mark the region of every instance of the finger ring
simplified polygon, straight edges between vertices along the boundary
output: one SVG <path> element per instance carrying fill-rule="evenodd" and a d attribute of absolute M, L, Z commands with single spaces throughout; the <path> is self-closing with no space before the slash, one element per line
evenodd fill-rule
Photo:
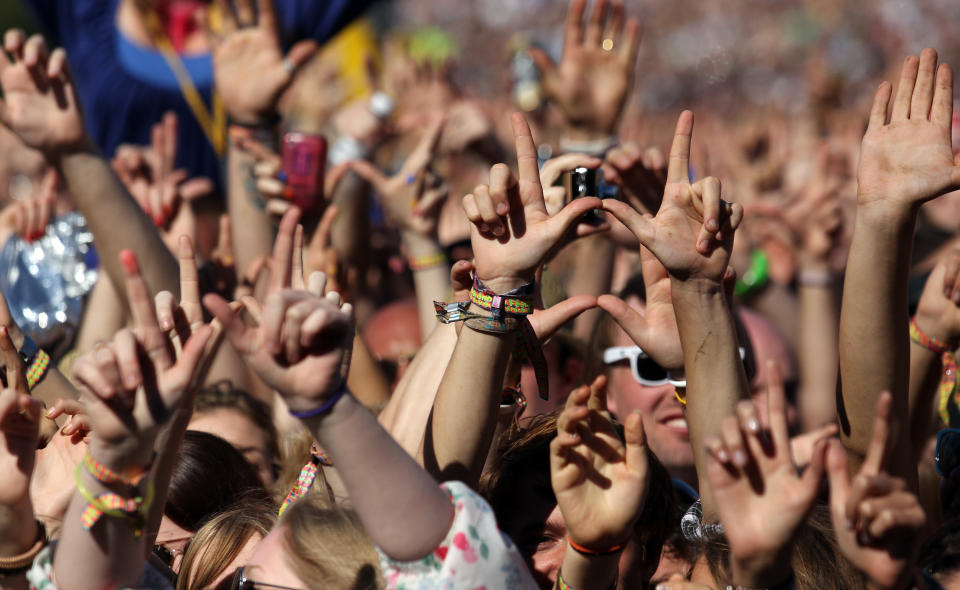
<path fill-rule="evenodd" d="M 614 49 L 614 40 L 611 38 L 607 38 L 602 41 L 602 49 L 609 52 Z"/>
<path fill-rule="evenodd" d="M 295 70 L 295 66 L 293 62 L 288 58 L 284 58 L 282 63 L 284 68 L 288 74 L 293 74 Z"/>

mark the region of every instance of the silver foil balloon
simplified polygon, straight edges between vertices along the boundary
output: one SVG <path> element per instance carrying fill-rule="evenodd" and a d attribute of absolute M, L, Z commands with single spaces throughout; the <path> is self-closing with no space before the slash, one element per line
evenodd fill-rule
<path fill-rule="evenodd" d="M 7 301 L 12 317 L 19 327 L 41 346 L 48 348 L 71 341 L 81 321 L 85 298 L 97 281 L 99 261 L 93 243 L 93 234 L 87 229 L 83 216 L 74 211 L 51 221 L 43 237 L 29 244 L 16 235 L 7 240 L 0 252 L 0 289 Z"/>

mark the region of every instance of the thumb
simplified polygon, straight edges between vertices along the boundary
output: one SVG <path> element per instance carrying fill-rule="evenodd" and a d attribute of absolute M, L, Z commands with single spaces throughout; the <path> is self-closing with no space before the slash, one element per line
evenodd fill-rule
<path fill-rule="evenodd" d="M 614 320 L 630 337 L 640 348 L 645 349 L 647 344 L 646 339 L 647 324 L 644 316 L 620 298 L 613 295 L 605 294 L 597 298 L 598 306 L 610 315 Z"/>
<path fill-rule="evenodd" d="M 830 506 L 835 526 L 839 526 L 838 518 L 845 518 L 845 506 L 850 490 L 850 482 L 847 470 L 847 460 L 846 451 L 840 441 L 836 440 L 827 441 L 826 462 L 826 470 L 829 478 Z"/>
<path fill-rule="evenodd" d="M 473 263 L 467 260 L 459 260 L 451 267 L 451 282 L 455 300 L 459 302 L 469 300 L 469 293 L 473 283 L 473 279 L 471 275 L 474 268 Z"/>
<path fill-rule="evenodd" d="M 550 236 L 556 240 L 558 240 L 573 226 L 578 222 L 583 215 L 594 209 L 600 209 L 603 203 L 599 198 L 593 197 L 584 197 L 573 200 L 569 203 L 555 215 L 549 218 L 546 222 Z"/>
<path fill-rule="evenodd" d="M 241 351 L 245 350 L 243 346 L 247 330 L 246 326 L 240 316 L 239 310 L 234 310 L 223 297 L 212 293 L 203 296 L 203 304 L 223 326 L 225 335 L 234 347 Z"/>
<path fill-rule="evenodd" d="M 570 320 L 584 312 L 597 306 L 597 299 L 594 295 L 583 294 L 571 297 L 560 302 L 547 309 L 536 310 L 530 317 L 530 322 L 541 343 L 545 342 L 559 329 Z"/>
<path fill-rule="evenodd" d="M 827 450 L 827 442 L 823 440 L 817 442 L 812 454 L 811 460 L 808 466 L 804 472 L 801 479 L 806 496 L 812 502 L 816 495 L 823 477 L 825 469 L 825 458 Z"/>
<path fill-rule="evenodd" d="M 646 438 L 642 420 L 642 412 L 638 410 L 634 410 L 627 418 L 624 425 L 625 445 L 625 458 L 627 467 L 633 472 L 638 473 L 646 473 L 648 466 L 648 456 L 646 450 Z"/>
<path fill-rule="evenodd" d="M 175 373 L 177 381 L 186 384 L 193 382 L 195 374 L 199 367 L 204 356 L 208 342 L 213 334 L 213 328 L 208 325 L 204 325 L 194 332 L 187 341 L 183 347 L 181 355 L 173 369 Z"/>
<path fill-rule="evenodd" d="M 602 201 L 602 208 L 609 212 L 627 227 L 637 238 L 641 245 L 647 248 L 656 255 L 656 250 L 652 247 L 653 235 L 653 224 L 652 219 L 644 216 L 626 203 L 615 199 L 606 199 Z M 575 202 L 584 199 L 578 199 L 573 202 Z"/>

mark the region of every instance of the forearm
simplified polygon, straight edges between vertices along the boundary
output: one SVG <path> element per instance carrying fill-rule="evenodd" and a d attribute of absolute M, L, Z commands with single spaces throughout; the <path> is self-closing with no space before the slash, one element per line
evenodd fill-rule
<path fill-rule="evenodd" d="M 425 342 L 430 334 L 438 324 L 435 316 L 434 301 L 439 301 L 445 299 L 450 290 L 450 272 L 446 262 L 420 268 L 412 269 L 421 334 L 421 341 Z M 403 247 L 409 259 L 414 260 L 419 260 L 443 255 L 443 251 L 436 240 L 422 235 L 405 232 L 403 236 Z"/>
<path fill-rule="evenodd" d="M 348 491 L 353 509 L 357 512 L 372 540 L 382 551 L 395 560 L 410 561 L 422 558 L 434 550 L 449 532 L 454 513 L 452 504 L 435 480 L 414 461 L 377 422 L 375 417 L 350 395 L 344 395 L 328 414 L 304 421 L 338 467 L 338 472 Z"/>
<path fill-rule="evenodd" d="M 248 268 L 254 259 L 261 256 L 269 256 L 272 251 L 274 234 L 262 197 L 256 186 L 256 178 L 252 171 L 255 161 L 251 155 L 237 148 L 231 139 L 228 149 L 227 162 L 227 188 L 228 210 L 231 224 L 234 229 L 232 247 L 238 272 Z"/>
<path fill-rule="evenodd" d="M 800 384 L 798 402 L 803 430 L 808 431 L 836 421 L 836 384 L 839 361 L 837 344 L 839 317 L 834 285 L 827 282 L 816 284 L 801 280 L 799 290 L 799 313 L 797 317 Z M 816 270 L 826 277 L 830 276 L 826 265 Z M 815 270 L 810 267 L 804 267 L 808 271 Z"/>
<path fill-rule="evenodd" d="M 74 492 L 63 526 L 54 559 L 54 572 L 59 590 L 88 590 L 92 588 L 119 588 L 135 585 L 142 571 L 145 560 L 145 548 L 143 538 L 136 536 L 129 520 L 103 515 L 89 531 L 82 530 L 81 515 L 88 502 L 79 492 Z M 96 480 L 84 468 L 81 472 L 82 484 L 94 496 L 109 490 Z"/>
<path fill-rule="evenodd" d="M 434 331 L 418 352 L 404 374 L 379 418 L 381 424 L 411 456 L 416 456 L 422 442 L 437 391 L 458 340 L 456 326 L 452 324 L 440 324 Z"/>
<path fill-rule="evenodd" d="M 618 564 L 621 553 L 619 552 L 610 555 L 590 556 L 578 553 L 568 543 L 560 572 L 568 587 L 580 590 L 608 590 L 613 587 L 618 577 Z M 553 588 L 560 588 L 556 584 Z"/>
<path fill-rule="evenodd" d="M 8 558 L 23 554 L 33 546 L 38 536 L 38 532 L 32 504 L 28 494 L 18 501 L 0 506 L 0 558 Z"/>
<path fill-rule="evenodd" d="M 366 182 L 351 171 L 347 171 L 328 199 L 338 208 L 338 219 L 331 229 L 331 244 L 343 263 L 358 268 L 365 268 L 369 250 L 370 229 L 369 225 L 370 209 L 370 201 Z"/>
<path fill-rule="evenodd" d="M 110 277 L 105 273 L 101 273 L 85 304 L 83 319 L 80 326 L 74 348 L 77 352 L 84 353 L 92 350 L 96 343 L 109 341 L 115 333 L 124 327 L 124 298 L 120 297 Z"/>
<path fill-rule="evenodd" d="M 125 276 L 118 259 L 120 251 L 130 248 L 136 255 L 146 281 L 154 292 L 166 290 L 179 297 L 179 270 L 176 260 L 165 245 L 157 229 L 119 180 L 107 161 L 92 146 L 84 150 L 63 156 L 58 162 L 59 170 L 77 207 L 83 215 L 94 236 L 101 263 L 114 285 L 123 285 Z"/>
<path fill-rule="evenodd" d="M 423 444 L 423 460 L 426 470 L 442 481 L 459 480 L 476 487 L 495 429 L 506 364 L 514 341 L 514 335 L 497 335 L 482 333 L 465 327 L 462 331 L 437 392 Z"/>
<path fill-rule="evenodd" d="M 839 354 L 842 391 L 838 399 L 842 441 L 851 456 L 851 469 L 855 471 L 866 453 L 871 434 L 875 404 L 880 392 L 891 391 L 893 398 L 893 415 L 906 416 L 908 411 L 908 333 L 907 282 L 912 234 L 916 218 L 915 212 L 896 209 L 890 210 L 875 206 L 869 209 L 859 207 L 846 273 L 840 320 Z M 909 426 L 903 422 L 895 422 L 892 426 L 890 448 L 895 449 L 891 461 L 891 473 L 912 482 L 916 482 L 916 469 L 904 437 L 909 435 Z"/>
<path fill-rule="evenodd" d="M 576 246 L 573 269 L 567 288 L 568 295 L 588 294 L 598 296 L 610 292 L 616 246 L 604 235 L 597 235 L 580 240 Z M 585 311 L 574 320 L 574 335 L 588 342 L 593 336 L 595 327 L 604 312 L 599 309 Z"/>
<path fill-rule="evenodd" d="M 671 280 L 671 291 L 682 345 L 687 386 L 685 407 L 705 518 L 715 518 L 716 514 L 706 472 L 708 458 L 705 442 L 709 436 L 720 436 L 720 424 L 723 417 L 735 414 L 737 403 L 748 396 L 749 389 L 739 352 L 737 338 L 731 310 L 719 283 L 700 283 Z"/>
<path fill-rule="evenodd" d="M 347 379 L 347 386 L 364 406 L 376 413 L 383 409 L 390 399 L 390 386 L 360 335 L 356 334 L 354 338 L 351 360 L 351 367 Z"/>

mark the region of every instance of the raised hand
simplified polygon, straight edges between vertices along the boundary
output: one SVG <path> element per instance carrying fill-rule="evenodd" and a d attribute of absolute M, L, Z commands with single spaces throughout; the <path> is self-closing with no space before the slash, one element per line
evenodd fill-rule
<path fill-rule="evenodd" d="M 955 246 L 945 253 L 927 280 L 918 304 L 915 318 L 921 330 L 926 334 L 955 346 L 960 342 L 960 247 Z"/>
<path fill-rule="evenodd" d="M 889 455 L 892 398 L 889 392 L 883 392 L 877 402 L 872 436 L 866 457 L 859 471 L 851 478 L 848 472 L 846 451 L 839 441 L 831 441 L 827 454 L 827 467 L 830 484 L 830 512 L 839 547 L 844 556 L 868 576 L 875 587 L 882 589 L 898 588 L 908 577 L 926 519 L 925 513 L 916 495 L 911 492 L 903 479 L 893 477 L 886 472 L 886 459 Z"/>
<path fill-rule="evenodd" d="M 271 122 L 276 115 L 277 104 L 282 93 L 291 83 L 297 70 L 315 54 L 317 46 L 314 40 L 300 41 L 291 48 L 287 55 L 283 55 L 277 31 L 277 23 L 273 0 L 256 0 L 257 8 L 254 12 L 253 0 L 216 0 L 222 19 L 222 36 L 218 37 L 211 32 L 216 89 L 231 117 L 238 122 L 247 125 L 258 125 Z"/>
<path fill-rule="evenodd" d="M 74 361 L 74 375 L 82 392 L 91 429 L 90 453 L 100 462 L 121 473 L 141 469 L 150 464 L 156 436 L 180 405 L 189 389 L 198 386 L 197 377 L 207 344 L 213 334 L 213 328 L 205 325 L 194 330 L 177 358 L 161 328 L 136 258 L 131 251 L 123 251 L 120 256 L 126 275 L 126 291 L 134 322 L 133 330 L 124 329 L 117 333 L 111 343 L 100 346 Z"/>
<path fill-rule="evenodd" d="M 643 149 L 631 142 L 626 142 L 611 149 L 604 157 L 604 173 L 607 183 L 619 186 L 624 199 L 638 210 L 654 214 L 658 211 L 663 196 L 666 179 L 665 162 L 662 154 L 658 148 Z"/>
<path fill-rule="evenodd" d="M 532 280 L 537 269 L 560 244 L 565 235 L 573 228 L 579 218 L 589 210 L 599 208 L 603 202 L 594 197 L 575 199 L 551 218 L 547 210 L 537 164 L 536 148 L 528 124 L 521 114 L 515 113 L 512 117 L 519 171 L 519 182 L 506 164 L 496 164 L 491 169 L 489 185 L 480 185 L 463 198 L 463 208 L 471 224 L 471 242 L 475 258 L 476 276 L 496 293 L 505 293 Z M 583 226 L 586 232 L 600 229 Z"/>
<path fill-rule="evenodd" d="M 619 437 L 606 407 L 606 378 L 600 375 L 589 387 L 585 386 L 572 391 L 557 422 L 557 436 L 550 445 L 552 486 L 572 541 L 586 548 L 598 550 L 624 545 L 631 535 L 633 526 L 642 511 L 649 486 L 647 449 L 640 413 L 636 411 L 627 417 L 624 427 L 625 444 Z"/>
<path fill-rule="evenodd" d="M 397 174 L 388 177 L 372 164 L 364 160 L 349 161 L 346 166 L 370 183 L 381 197 L 380 201 L 389 220 L 402 230 L 435 239 L 440 211 L 446 200 L 449 190 L 444 180 L 430 170 L 444 126 L 444 119 L 432 122 Z"/>
<path fill-rule="evenodd" d="M 0 244 L 5 243 L 11 233 L 17 233 L 23 240 L 31 242 L 44 236 L 51 217 L 55 212 L 58 182 L 58 176 L 55 170 L 49 168 L 44 177 L 37 193 L 24 200 L 11 201 L 0 213 Z"/>
<path fill-rule="evenodd" d="M 177 115 L 173 112 L 166 112 L 162 121 L 154 125 L 151 132 L 151 145 L 146 147 L 122 145 L 118 148 L 116 157 L 112 160 L 112 167 L 132 195 L 157 227 L 164 228 L 163 237 L 171 251 L 175 251 L 177 242 L 182 234 L 195 239 L 196 229 L 196 219 L 188 203 L 213 191 L 213 183 L 207 178 L 187 179 L 187 170 L 174 170 L 177 151 Z"/>
<path fill-rule="evenodd" d="M 571 132 L 579 134 L 575 139 L 589 139 L 604 138 L 615 132 L 628 92 L 632 86 L 640 40 L 640 27 L 636 19 L 627 19 L 624 32 L 625 9 L 622 0 L 597 0 L 585 28 L 583 21 L 587 0 L 571 0 L 566 19 L 563 54 L 560 64 L 556 66 L 542 50 L 532 49 L 530 53 L 541 72 L 543 89 L 547 98 L 555 104 L 564 116 Z"/>
<path fill-rule="evenodd" d="M 672 303 L 670 279 L 664 266 L 645 248 L 641 248 L 641 269 L 646 295 L 643 314 L 619 298 L 610 294 L 601 295 L 598 299 L 598 305 L 612 317 L 637 345 L 659 364 L 667 369 L 683 368 L 683 356 L 674 308 Z"/>
<path fill-rule="evenodd" d="M 656 218 L 644 217 L 626 203 L 610 199 L 603 200 L 604 209 L 611 212 L 635 234 L 641 244 L 657 257 L 673 278 L 682 279 L 703 279 L 719 283 L 725 274 L 733 243 L 734 233 L 743 218 L 742 206 L 722 201 L 720 181 L 711 176 L 691 184 L 689 177 L 689 162 L 693 123 L 693 113 L 685 110 L 679 117 L 670 154 L 664 197 Z"/>
<path fill-rule="evenodd" d="M 41 403 L 30 396 L 26 378 L 26 371 L 6 327 L 0 327 L 0 357 L 5 365 L 5 374 L 7 386 L 0 390 L 0 468 L 5 475 L 0 480 L 0 507 L 19 505 L 27 499 L 40 432 Z"/>
<path fill-rule="evenodd" d="M 59 48 L 50 53 L 43 36 L 35 35 L 27 39 L 21 30 L 7 30 L 4 40 L 4 51 L 0 51 L 0 88 L 4 97 L 0 102 L 0 122 L 15 132 L 27 146 L 41 151 L 49 159 L 54 159 L 63 154 L 83 148 L 88 141 L 82 112 L 69 70 L 65 51 Z"/>
<path fill-rule="evenodd" d="M 739 587 L 769 587 L 777 585 L 789 576 L 792 539 L 812 507 L 824 472 L 824 442 L 818 443 L 810 464 L 801 477 L 791 457 L 791 449 L 785 410 L 785 397 L 777 363 L 768 362 L 768 401 L 769 433 L 763 432 L 754 402 L 741 401 L 737 409 L 738 416 L 727 416 L 721 423 L 721 436 L 714 436 L 706 441 L 709 456 L 706 473 L 709 480 L 717 510 L 730 550 L 733 583 Z"/>
<path fill-rule="evenodd" d="M 913 208 L 944 193 L 960 188 L 960 163 L 955 161 L 951 147 L 951 124 L 953 104 L 952 73 L 950 66 L 943 62 L 937 69 L 937 52 L 926 47 L 919 58 L 911 55 L 905 60 L 889 120 L 887 114 L 893 87 L 887 82 L 882 82 L 876 93 L 867 129 L 862 142 L 858 175 L 858 200 L 861 205 L 884 203 Z"/>
<path fill-rule="evenodd" d="M 242 319 L 239 307 L 229 305 L 221 296 L 211 294 L 204 296 L 203 303 L 224 326 L 226 336 L 244 360 L 268 385 L 281 393 L 292 411 L 305 411 L 315 409 L 344 384 L 349 367 L 354 332 L 350 304 L 341 304 L 337 292 L 322 296 L 326 280 L 322 273 L 314 273 L 309 279 L 309 290 L 303 290 L 302 266 L 295 262 L 298 209 L 292 208 L 282 219 L 274 247 L 268 296 L 262 307 L 250 298 L 243 299 L 257 322 L 257 327 L 248 327 Z"/>

